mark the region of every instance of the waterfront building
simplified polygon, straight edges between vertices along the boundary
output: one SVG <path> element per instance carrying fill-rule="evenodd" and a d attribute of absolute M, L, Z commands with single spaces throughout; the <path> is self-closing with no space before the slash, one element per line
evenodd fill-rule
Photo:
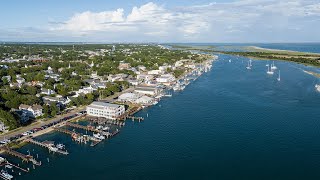
<path fill-rule="evenodd" d="M 124 93 L 122 94 L 118 97 L 119 102 L 120 101 L 125 102 L 135 102 L 140 96 L 138 94 L 134 93 Z"/>
<path fill-rule="evenodd" d="M 175 77 L 171 74 L 166 74 L 164 75 L 159 76 L 161 77 L 156 78 L 156 80 L 158 83 L 167 84 L 168 84 L 168 85 L 174 81 L 175 81 Z"/>
<path fill-rule="evenodd" d="M 141 97 L 135 101 L 137 104 L 145 104 L 143 105 L 148 104 L 152 104 L 154 102 L 154 98 L 152 98 L 147 96 L 143 96 Z"/>
<path fill-rule="evenodd" d="M 107 119 L 115 119 L 121 115 L 125 113 L 125 109 L 124 105 L 113 104 L 109 103 L 99 102 L 95 101 L 86 107 L 87 114 L 91 116 L 99 117 L 103 117 Z"/>
<path fill-rule="evenodd" d="M 142 86 L 137 86 L 135 90 L 133 90 L 137 93 L 148 95 L 154 96 L 155 95 L 159 94 L 159 89 L 157 87 L 153 86 L 144 86 L 140 85 Z"/>

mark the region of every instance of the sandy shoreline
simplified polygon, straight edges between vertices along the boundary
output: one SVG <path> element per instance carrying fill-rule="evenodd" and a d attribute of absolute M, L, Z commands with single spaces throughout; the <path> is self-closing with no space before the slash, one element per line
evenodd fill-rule
<path fill-rule="evenodd" d="M 276 49 L 264 48 L 256 46 L 248 46 L 247 49 L 250 50 L 269 52 L 287 53 L 290 53 L 298 55 L 300 54 L 303 55 L 301 54 L 310 55 L 320 55 L 320 53 L 304 52 L 300 51 L 286 50 Z"/>

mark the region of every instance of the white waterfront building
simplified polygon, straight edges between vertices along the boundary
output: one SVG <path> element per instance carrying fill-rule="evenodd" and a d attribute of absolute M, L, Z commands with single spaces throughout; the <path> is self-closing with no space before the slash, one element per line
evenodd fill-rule
<path fill-rule="evenodd" d="M 125 109 L 124 105 L 113 104 L 109 103 L 99 102 L 95 101 L 86 107 L 87 113 L 88 115 L 98 117 L 103 117 L 109 119 L 115 119 L 121 115 L 124 114 L 125 110 Z"/>

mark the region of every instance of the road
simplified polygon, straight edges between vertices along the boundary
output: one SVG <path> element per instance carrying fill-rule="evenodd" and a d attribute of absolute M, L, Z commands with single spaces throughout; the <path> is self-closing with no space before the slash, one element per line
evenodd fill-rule
<path fill-rule="evenodd" d="M 45 121 L 41 120 L 35 122 L 27 126 L 21 127 L 12 131 L 6 132 L 8 133 L 2 134 L 0 136 L 0 140 L 7 139 L 8 139 L 17 135 L 33 129 L 35 128 L 39 128 L 42 126 L 47 125 L 51 123 L 56 122 L 65 117 L 73 115 L 80 112 L 81 111 L 85 110 L 85 107 L 79 107 L 73 110 L 68 113 L 61 115 L 59 115 L 51 119 Z"/>
<path fill-rule="evenodd" d="M 45 121 L 41 120 L 39 120 L 27 126 L 21 127 L 12 131 L 10 131 L 6 133 L 0 135 L 0 140 L 7 139 L 8 139 L 17 135 L 33 129 L 35 128 L 39 128 L 42 126 L 47 125 L 54 122 L 58 121 L 63 118 L 69 116 L 73 115 L 80 112 L 81 111 L 85 110 L 85 107 L 81 106 L 83 107 L 79 107 L 66 114 L 60 115 L 53 118 Z M 115 98 L 124 93 L 131 92 L 134 90 L 134 87 L 130 87 L 130 88 L 124 90 L 124 91 L 116 93 L 115 94 L 104 99 L 99 100 L 101 101 L 106 102 L 113 102 Z"/>

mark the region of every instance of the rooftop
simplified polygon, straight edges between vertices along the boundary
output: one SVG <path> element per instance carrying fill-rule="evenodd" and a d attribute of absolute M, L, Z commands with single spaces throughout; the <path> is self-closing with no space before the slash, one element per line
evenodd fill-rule
<path fill-rule="evenodd" d="M 92 102 L 89 106 L 97 108 L 104 108 L 108 107 L 113 108 L 117 108 L 121 106 L 122 105 L 108 103 L 95 101 L 96 102 Z"/>

